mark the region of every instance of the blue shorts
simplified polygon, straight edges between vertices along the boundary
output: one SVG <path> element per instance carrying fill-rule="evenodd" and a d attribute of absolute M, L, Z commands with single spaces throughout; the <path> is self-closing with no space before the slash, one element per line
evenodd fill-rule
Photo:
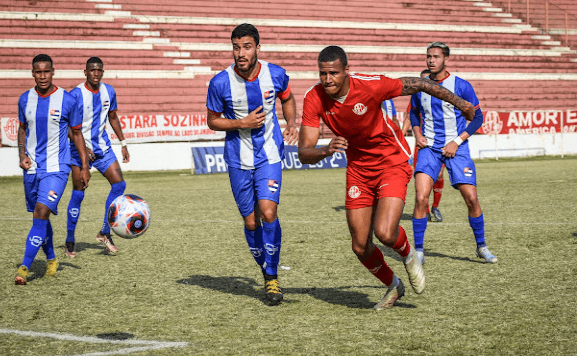
<path fill-rule="evenodd" d="M 54 215 L 58 215 L 57 207 L 67 184 L 69 173 L 54 173 L 28 174 L 24 171 L 24 186 L 27 209 L 29 212 L 33 212 L 37 203 L 41 203 L 47 206 L 52 211 Z"/>
<path fill-rule="evenodd" d="M 270 200 L 279 203 L 282 179 L 282 164 L 279 162 L 271 165 L 267 165 L 251 170 L 245 170 L 229 167 L 229 175 L 232 191 L 239 210 L 243 218 L 249 216 L 255 209 L 257 201 L 262 200 Z"/>
<path fill-rule="evenodd" d="M 418 173 L 424 173 L 431 177 L 435 182 L 444 163 L 445 164 L 450 180 L 452 186 L 457 190 L 457 184 L 468 184 L 476 186 L 476 172 L 474 163 L 469 154 L 468 146 L 460 146 L 457 151 L 455 157 L 450 158 L 443 156 L 441 152 L 427 147 L 419 150 L 418 158 L 415 170 L 415 175 Z"/>
<path fill-rule="evenodd" d="M 95 167 L 100 173 L 104 174 L 105 172 L 117 159 L 111 147 L 103 154 L 95 154 L 95 159 L 93 162 L 89 161 L 89 168 Z M 75 147 L 71 147 L 71 162 L 73 166 L 81 167 L 82 165 L 78 152 Z"/>

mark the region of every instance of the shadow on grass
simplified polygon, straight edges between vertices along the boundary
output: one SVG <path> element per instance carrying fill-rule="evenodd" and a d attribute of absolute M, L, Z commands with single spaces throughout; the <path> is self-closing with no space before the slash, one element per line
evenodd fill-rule
<path fill-rule="evenodd" d="M 348 290 L 352 288 L 374 288 L 381 289 L 384 294 L 385 288 L 374 286 L 342 286 L 344 287 L 332 288 L 283 288 L 284 299 L 282 303 L 289 303 L 294 302 L 289 299 L 291 294 L 305 294 L 328 303 L 338 305 L 342 305 L 350 308 L 367 309 L 372 309 L 375 303 L 374 301 L 370 301 L 367 294 Z M 252 278 L 228 276 L 224 277 L 216 277 L 205 275 L 192 275 L 188 278 L 177 280 L 177 284 L 194 285 L 224 293 L 251 297 L 259 300 L 266 304 L 263 292 L 254 288 L 263 286 Z M 403 308 L 416 308 L 414 305 L 400 302 L 396 302 L 396 306 Z"/>

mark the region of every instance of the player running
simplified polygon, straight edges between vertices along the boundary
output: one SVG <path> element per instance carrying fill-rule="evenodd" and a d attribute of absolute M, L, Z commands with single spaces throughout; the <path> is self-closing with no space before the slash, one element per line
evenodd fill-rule
<path fill-rule="evenodd" d="M 460 191 L 468 208 L 469 224 L 473 230 L 477 246 L 476 255 L 487 262 L 494 263 L 498 261 L 486 246 L 484 232 L 484 219 L 477 195 L 475 166 L 470 156 L 467 139 L 477 131 L 482 124 L 483 118 L 478 99 L 470 83 L 449 73 L 446 67 L 450 53 L 449 47 L 441 42 L 433 42 L 427 48 L 427 67 L 431 70 L 430 78 L 457 95 L 475 105 L 475 117 L 469 117 L 445 100 L 438 100 L 425 93 L 415 93 L 411 99 L 411 122 L 417 147 L 419 148 L 419 157 L 415 170 L 416 199 L 413 218 L 414 243 L 419 255 L 424 259 L 424 236 L 427 225 L 426 213 L 430 192 L 443 164 L 446 166 L 452 186 Z"/>
<path fill-rule="evenodd" d="M 92 57 L 87 60 L 85 71 L 86 81 L 74 88 L 71 93 L 76 99 L 82 119 L 82 132 L 86 146 L 90 168 L 95 167 L 109 181 L 111 188 L 105 203 L 104 220 L 101 230 L 96 237 L 97 241 L 106 247 L 110 254 L 114 255 L 119 251 L 112 239 L 107 218 L 108 208 L 114 199 L 124 193 L 126 186 L 120 166 L 114 153 L 105 127 L 108 119 L 112 128 L 119 139 L 122 147 L 123 163 L 129 162 L 130 157 L 117 113 L 116 93 L 113 87 L 101 82 L 104 72 L 102 59 L 96 57 Z M 75 231 L 84 197 L 84 188 L 80 180 L 80 154 L 71 144 L 73 189 L 68 208 L 67 231 L 65 250 L 66 257 L 76 257 L 75 244 Z"/>
<path fill-rule="evenodd" d="M 76 107 L 74 98 L 66 91 L 53 85 L 54 68 L 51 57 L 41 53 L 32 60 L 32 75 L 36 81 L 36 86 L 22 94 L 18 102 L 20 124 L 18 132 L 18 139 L 20 166 L 23 170 L 23 177 L 27 210 L 33 213 L 32 227 L 27 237 L 24 258 L 15 278 L 15 285 L 25 285 L 31 265 L 41 246 L 47 259 L 45 276 L 56 276 L 58 265 L 53 246 L 53 230 L 49 219 L 51 213 L 57 216 L 57 207 L 66 186 L 71 167 L 68 134 L 70 126 L 72 141 L 80 153 L 81 160 L 78 179 L 84 190 L 88 185 L 90 175 L 86 153 L 81 131 L 81 119 Z"/>
<path fill-rule="evenodd" d="M 296 112 L 296 104 L 289 85 L 289 78 L 283 68 L 257 59 L 260 49 L 258 30 L 251 24 L 241 24 L 233 30 L 231 38 L 235 63 L 211 79 L 207 96 L 207 123 L 211 129 L 226 132 L 224 157 L 228 167 L 231 186 L 234 197 L 245 224 L 244 233 L 250 250 L 257 263 L 261 268 L 265 281 L 266 298 L 269 305 L 278 305 L 284 296 L 278 282 L 277 271 L 281 247 L 281 228 L 277 215 L 282 179 L 282 165 L 281 161 L 284 157 L 284 140 L 291 145 L 297 142 L 298 132 L 295 124 Z M 277 121 L 275 105 L 277 97 L 281 100 L 283 115 L 288 124 L 283 134 Z"/>
<path fill-rule="evenodd" d="M 431 81 L 419 78 L 409 78 L 391 79 L 381 75 L 350 74 L 346 54 L 342 48 L 330 45 L 321 51 L 318 58 L 320 82 L 307 91 L 304 98 L 303 118 L 299 140 L 299 158 L 302 163 L 313 164 L 337 152 L 346 151 L 348 163 L 346 177 L 346 211 L 347 221 L 352 238 L 352 249 L 362 264 L 374 275 L 388 287 L 383 299 L 373 307 L 378 310 L 392 307 L 396 300 L 404 295 L 404 285 L 384 261 L 383 254 L 372 242 L 372 230 L 379 241 L 396 251 L 402 257 L 412 287 L 418 295 L 425 289 L 425 276 L 421 265 L 408 241 L 405 231 L 399 224 L 405 202 L 407 186 L 413 172 L 408 162 L 410 149 L 401 132 L 400 128 L 384 116 L 380 106 L 383 101 L 402 95 L 410 95 L 422 90 L 434 96 L 453 103 L 472 118 L 474 111 L 471 104 Z M 336 136 L 326 147 L 316 147 L 320 132 L 319 127 L 321 118 Z"/>

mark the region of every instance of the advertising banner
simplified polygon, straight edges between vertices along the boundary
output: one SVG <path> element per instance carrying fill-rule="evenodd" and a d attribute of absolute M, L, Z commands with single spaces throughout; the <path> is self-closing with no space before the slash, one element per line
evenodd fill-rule
<path fill-rule="evenodd" d="M 564 111 L 558 110 L 549 110 L 547 111 L 530 111 L 526 112 L 522 111 L 502 112 L 490 111 L 484 112 L 484 123 L 477 133 L 506 135 L 515 134 L 531 134 L 564 133 L 573 133 L 577 132 L 577 110 L 568 110 Z"/>
<path fill-rule="evenodd" d="M 214 146 L 202 147 L 192 147 L 192 153 L 193 157 L 195 174 L 228 173 L 228 168 L 224 160 L 224 143 L 221 145 L 215 144 Z M 297 146 L 287 146 L 285 148 L 285 158 L 282 162 L 283 170 L 294 169 L 314 169 L 345 168 L 347 165 L 346 158 L 344 153 L 335 153 L 333 156 L 325 158 L 315 165 L 303 164 L 298 160 Z"/>
<path fill-rule="evenodd" d="M 12 146 L 17 147 L 17 138 L 18 134 L 19 122 L 18 118 L 1 118 L 0 123 L 1 138 L 1 142 L 3 146 Z"/>
<path fill-rule="evenodd" d="M 225 132 L 217 132 L 210 129 L 207 124 L 207 119 L 206 115 L 119 115 L 122 130 L 127 142 L 132 143 L 176 141 L 215 140 L 224 138 Z M 118 138 L 110 126 L 109 121 L 107 124 L 107 131 L 112 142 L 118 142 Z"/>

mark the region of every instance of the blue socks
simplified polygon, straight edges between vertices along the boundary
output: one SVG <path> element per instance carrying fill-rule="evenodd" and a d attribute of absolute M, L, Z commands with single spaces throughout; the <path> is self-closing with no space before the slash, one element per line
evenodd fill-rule
<path fill-rule="evenodd" d="M 107 217 L 108 209 L 114 199 L 123 194 L 126 188 L 126 181 L 121 181 L 123 182 L 115 183 L 111 184 L 111 189 L 106 201 L 104 219 L 103 226 L 101 230 L 102 233 L 106 234 L 110 233 L 110 227 L 108 223 Z"/>
<path fill-rule="evenodd" d="M 46 238 L 43 244 L 42 243 L 42 248 L 46 256 L 47 260 L 55 259 L 55 255 L 53 243 L 53 232 L 52 228 L 51 223 L 48 219 L 47 221 L 47 227 Z"/>
<path fill-rule="evenodd" d="M 414 218 L 412 219 L 413 227 L 414 241 L 414 245 L 415 249 L 419 250 L 423 250 L 424 248 L 424 237 L 427 226 L 427 221 L 428 223 L 427 217 L 419 219 Z"/>
<path fill-rule="evenodd" d="M 75 242 L 75 231 L 77 223 L 80 213 L 81 204 L 84 198 L 84 191 L 74 190 L 73 189 L 70 201 L 68 206 L 67 219 L 67 233 L 66 242 Z"/>
<path fill-rule="evenodd" d="M 32 263 L 37 253 L 41 246 L 46 240 L 47 232 L 48 220 L 33 219 L 33 223 L 29 233 L 26 241 L 26 245 L 24 257 L 22 264 L 23 265 L 30 269 Z"/>
<path fill-rule="evenodd" d="M 475 218 L 469 217 L 469 223 L 473 231 L 475 237 L 476 243 L 478 248 L 486 246 L 485 241 L 484 222 L 484 218 L 482 213 L 480 216 Z"/>
<path fill-rule="evenodd" d="M 257 264 L 264 270 L 265 257 L 263 251 L 263 230 L 262 226 L 258 226 L 255 230 L 248 230 L 245 225 L 244 231 L 246 239 L 249 249 L 253 256 Z"/>
<path fill-rule="evenodd" d="M 266 274 L 274 276 L 277 275 L 277 270 L 280 258 L 280 254 L 282 233 L 279 221 L 277 218 L 273 223 L 262 222 L 263 234 L 263 241 L 265 252 L 265 259 L 266 265 L 265 270 Z"/>

